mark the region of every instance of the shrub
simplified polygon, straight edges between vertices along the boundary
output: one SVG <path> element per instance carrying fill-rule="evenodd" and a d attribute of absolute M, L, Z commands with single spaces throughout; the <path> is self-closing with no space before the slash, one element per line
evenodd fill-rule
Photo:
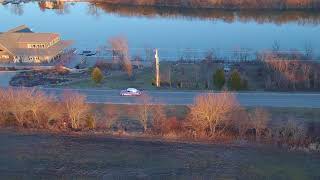
<path fill-rule="evenodd" d="M 229 80 L 229 88 L 232 90 L 238 91 L 242 89 L 242 82 L 240 74 L 238 71 L 234 70 L 231 74 Z"/>
<path fill-rule="evenodd" d="M 184 128 L 183 127 L 183 123 L 180 121 L 175 117 L 170 117 L 172 118 L 164 119 L 162 121 L 155 123 L 154 124 L 154 128 L 156 128 L 158 134 L 164 135 L 171 134 L 175 134 L 177 135 L 182 132 Z"/>
<path fill-rule="evenodd" d="M 269 114 L 266 110 L 260 108 L 256 108 L 253 112 L 249 114 L 249 118 L 250 118 L 252 124 L 252 128 L 254 128 L 256 137 L 259 139 L 261 137 L 268 127 L 269 119 L 270 115 Z"/>
<path fill-rule="evenodd" d="M 98 67 L 95 67 L 92 72 L 91 75 L 92 79 L 96 84 L 100 84 L 101 83 L 103 79 L 103 75 L 101 71 Z"/>
<path fill-rule="evenodd" d="M 104 115 L 106 123 L 106 125 L 105 123 L 107 129 L 111 129 L 113 125 L 114 125 L 116 121 L 118 121 L 120 114 L 118 109 L 113 106 L 110 106 L 104 109 Z"/>
<path fill-rule="evenodd" d="M 92 114 L 88 114 L 90 115 L 87 115 L 86 120 L 86 127 L 90 129 L 95 129 L 96 125 L 96 121 L 94 116 Z"/>
<path fill-rule="evenodd" d="M 295 121 L 291 119 L 289 119 L 280 129 L 279 131 L 280 139 L 281 142 L 293 147 L 295 146 L 299 146 L 304 145 L 306 137 L 306 130 L 304 126 L 300 125 Z"/>
<path fill-rule="evenodd" d="M 71 126 L 73 129 L 77 129 L 80 128 L 80 121 L 86 116 L 88 111 L 89 111 L 89 106 L 85 103 L 86 98 L 85 96 L 78 93 L 66 92 L 63 95 L 63 101 L 66 115 L 67 115 L 70 121 Z"/>
<path fill-rule="evenodd" d="M 32 89 L 21 89 L 17 90 L 11 89 L 6 90 L 2 90 L 0 93 L 1 105 L 1 118 L 6 121 L 10 120 L 10 122 L 15 121 L 17 125 L 22 126 L 42 128 L 46 128 L 50 126 L 50 122 L 53 120 L 57 120 L 61 118 L 62 112 L 59 105 L 55 102 L 53 97 L 46 95 L 42 92 L 38 90 Z"/>
<path fill-rule="evenodd" d="M 240 136 L 242 138 L 246 137 L 248 132 L 252 129 L 252 124 L 250 121 L 249 115 L 248 115 L 247 111 L 243 108 L 238 108 L 237 110 L 232 112 L 231 115 L 231 120 L 228 125 L 228 127 L 231 132 L 228 132 L 231 134 L 232 132 L 232 134 Z"/>
<path fill-rule="evenodd" d="M 197 134 L 202 134 L 206 133 L 210 136 L 215 136 L 225 128 L 230 121 L 230 117 L 233 111 L 237 111 L 240 107 L 238 102 L 233 94 L 225 92 L 221 93 L 216 93 L 218 94 L 211 93 L 200 95 L 196 97 L 194 105 L 190 106 L 190 116 L 191 114 L 190 120 L 191 126 Z"/>
<path fill-rule="evenodd" d="M 152 107 L 150 104 L 150 100 L 151 100 L 150 96 L 144 93 L 139 98 L 139 102 L 140 104 L 138 106 L 138 119 L 143 127 L 144 128 L 144 132 L 146 132 L 148 128 L 148 124 Z"/>
<path fill-rule="evenodd" d="M 213 76 L 213 80 L 214 84 L 217 89 L 221 90 L 225 83 L 225 75 L 224 70 L 220 69 L 218 70 L 217 70 Z"/>
<path fill-rule="evenodd" d="M 152 114 L 153 116 L 152 129 L 153 133 L 158 134 L 163 134 L 163 126 L 167 118 L 166 115 L 166 113 L 161 105 L 155 105 L 153 108 Z"/>

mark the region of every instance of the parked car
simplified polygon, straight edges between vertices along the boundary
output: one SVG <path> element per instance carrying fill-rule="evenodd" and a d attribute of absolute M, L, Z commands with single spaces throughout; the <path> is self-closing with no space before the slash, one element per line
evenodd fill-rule
<path fill-rule="evenodd" d="M 231 66 L 228 64 L 224 64 L 224 71 L 225 73 L 229 73 L 231 70 Z"/>
<path fill-rule="evenodd" d="M 121 96 L 139 96 L 143 93 L 141 91 L 135 88 L 127 88 L 126 90 L 122 90 L 120 93 Z"/>
<path fill-rule="evenodd" d="M 79 54 L 79 55 L 88 56 L 93 56 L 97 54 L 97 52 L 88 50 L 85 50 L 80 53 Z"/>

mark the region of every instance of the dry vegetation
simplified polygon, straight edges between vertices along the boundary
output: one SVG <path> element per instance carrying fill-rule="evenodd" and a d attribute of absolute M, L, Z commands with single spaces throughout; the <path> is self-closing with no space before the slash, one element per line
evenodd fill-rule
<path fill-rule="evenodd" d="M 35 128 L 50 129 L 64 129 L 69 128 L 74 129 L 78 129 L 83 127 L 85 118 L 89 109 L 85 101 L 85 97 L 79 94 L 73 93 L 68 92 L 64 93 L 63 98 L 61 102 L 56 102 L 56 100 L 53 96 L 49 96 L 38 90 L 32 89 L 22 89 L 18 90 L 12 89 L 5 90 L 0 90 L 0 97 L 1 103 L 0 107 L 1 111 L 1 124 L 6 125 L 13 125 L 21 127 Z"/>
<path fill-rule="evenodd" d="M 315 136 L 309 133 L 307 128 L 291 118 L 286 119 L 283 124 L 272 124 L 270 113 L 263 109 L 257 108 L 252 111 L 248 111 L 239 105 L 238 101 L 232 93 L 225 92 L 216 94 L 204 94 L 196 97 L 195 103 L 182 113 L 186 116 L 180 117 L 175 113 L 168 113 L 163 106 L 150 104 L 150 98 L 146 93 L 140 97 L 140 104 L 125 110 L 127 115 L 135 118 L 135 126 L 142 130 L 143 134 L 173 139 L 198 140 L 230 141 L 239 139 L 256 141 L 262 143 L 274 143 L 292 148 L 302 148 L 312 147 L 313 150 L 319 150 L 319 136 Z M 122 114 L 119 109 L 103 106 L 102 109 L 88 105 L 85 96 L 74 92 L 65 92 L 62 97 L 61 101 L 56 101 L 55 97 L 49 96 L 38 90 L 22 89 L 18 90 L 12 89 L 0 90 L 0 124 L 3 126 L 13 126 L 17 127 L 43 129 L 62 131 L 76 131 L 91 130 L 95 132 L 101 132 L 126 134 L 133 130 L 128 128 L 128 121 L 120 121 Z"/>
<path fill-rule="evenodd" d="M 109 44 L 110 43 L 112 47 L 112 51 L 113 61 L 115 64 L 120 64 L 121 68 L 126 72 L 130 78 L 132 75 L 132 66 L 129 54 L 128 42 L 127 42 L 126 38 L 120 36 L 118 37 L 114 37 L 109 40 Z"/>
<path fill-rule="evenodd" d="M 265 82 L 265 89 L 292 90 L 318 90 L 320 87 L 320 80 L 319 63 L 312 61 L 306 61 L 300 60 L 301 58 L 293 56 L 294 54 L 290 55 L 293 57 L 283 56 L 282 54 L 274 53 L 265 53 L 261 55 L 261 60 L 264 66 L 265 76 L 264 74 Z"/>

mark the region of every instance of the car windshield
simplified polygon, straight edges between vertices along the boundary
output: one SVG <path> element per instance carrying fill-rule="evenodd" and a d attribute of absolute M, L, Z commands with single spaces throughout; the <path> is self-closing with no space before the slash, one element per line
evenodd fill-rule
<path fill-rule="evenodd" d="M 128 88 L 127 91 L 130 92 L 137 92 L 137 89 L 132 88 Z"/>

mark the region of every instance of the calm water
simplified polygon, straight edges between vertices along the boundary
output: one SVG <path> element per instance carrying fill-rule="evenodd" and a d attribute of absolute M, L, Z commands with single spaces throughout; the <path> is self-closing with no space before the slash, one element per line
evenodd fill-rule
<path fill-rule="evenodd" d="M 186 49 L 191 50 L 190 56 L 196 56 L 200 54 L 204 54 L 209 49 L 214 49 L 221 52 L 228 52 L 235 49 L 244 48 L 255 50 L 271 49 L 276 40 L 282 50 L 296 49 L 303 51 L 307 47 L 312 47 L 317 54 L 320 54 L 320 12 L 240 12 L 209 10 L 188 10 L 157 8 L 148 8 L 116 7 L 103 4 L 94 5 L 89 3 L 64 3 L 56 4 L 56 9 L 46 9 L 44 4 L 34 2 L 25 4 L 0 6 L 0 31 L 5 31 L 10 28 L 23 24 L 27 25 L 37 32 L 59 32 L 64 39 L 71 39 L 75 41 L 74 46 L 81 49 L 94 49 L 107 44 L 107 39 L 113 36 L 119 35 L 124 36 L 128 39 L 129 45 L 134 53 L 140 53 L 145 48 L 160 48 L 161 54 L 167 54 L 168 58 L 173 55 L 167 52 L 174 52 L 177 54 L 181 51 L 185 52 Z"/>

